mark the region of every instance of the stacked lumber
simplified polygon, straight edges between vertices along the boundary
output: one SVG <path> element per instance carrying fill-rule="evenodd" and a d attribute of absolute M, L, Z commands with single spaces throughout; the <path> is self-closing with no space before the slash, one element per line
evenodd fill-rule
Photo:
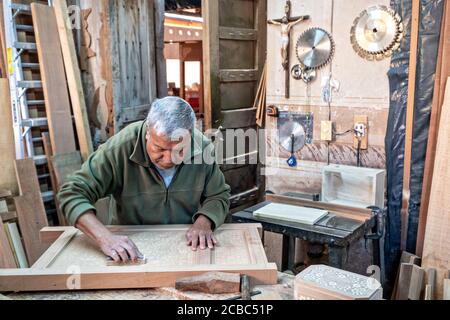
<path fill-rule="evenodd" d="M 93 151 L 92 142 L 78 62 L 66 0 L 55 0 L 52 7 L 38 1 L 31 3 L 31 15 L 17 16 L 17 23 L 33 26 L 33 29 L 18 30 L 19 41 L 36 43 L 37 52 L 24 52 L 22 56 L 23 62 L 38 64 L 40 68 L 24 69 L 24 80 L 42 80 L 42 88 L 34 88 L 27 91 L 27 99 L 44 103 L 32 104 L 29 108 L 30 118 L 47 118 L 48 126 L 31 128 L 34 145 L 34 156 L 46 156 L 47 163 L 42 164 L 29 159 L 16 160 L 9 82 L 8 79 L 0 79 L 0 161 L 2 165 L 0 176 L 0 268 L 26 268 L 36 262 L 49 245 L 41 242 L 39 236 L 40 229 L 49 225 L 67 225 L 57 202 L 56 195 L 68 176 L 81 167 L 82 161 L 86 160 Z M 0 0 L 0 76 L 9 76 L 5 71 L 7 66 L 5 44 L 2 0 Z"/>

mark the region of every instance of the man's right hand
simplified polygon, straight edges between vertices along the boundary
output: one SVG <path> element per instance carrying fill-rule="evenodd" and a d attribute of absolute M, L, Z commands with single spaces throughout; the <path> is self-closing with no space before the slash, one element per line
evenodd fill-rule
<path fill-rule="evenodd" d="M 97 243 L 104 254 L 110 257 L 116 262 L 127 262 L 130 260 L 134 262 L 143 257 L 142 253 L 138 250 L 137 246 L 128 237 L 115 235 L 110 231 L 100 222 L 92 211 L 90 211 L 82 215 L 78 220 L 75 227 L 82 231 L 86 235 L 96 243 Z"/>
<path fill-rule="evenodd" d="M 99 245 L 104 254 L 112 258 L 116 262 L 127 262 L 130 260 L 134 262 L 138 259 L 143 257 L 136 246 L 132 240 L 125 236 L 120 236 L 111 234 L 110 236 L 106 236 L 100 241 Z"/>

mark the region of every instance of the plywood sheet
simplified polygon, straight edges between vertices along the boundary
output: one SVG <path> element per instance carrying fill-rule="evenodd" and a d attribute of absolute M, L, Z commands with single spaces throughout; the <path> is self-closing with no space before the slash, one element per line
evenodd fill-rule
<path fill-rule="evenodd" d="M 289 205 L 282 204 L 278 203 L 272 203 L 255 211 L 253 215 L 261 217 L 301 223 L 304 224 L 312 225 L 316 224 L 319 220 L 326 216 L 329 212 L 325 210 Z"/>
<path fill-rule="evenodd" d="M 185 234 L 189 227 L 184 225 L 170 226 L 145 226 L 113 227 L 109 229 L 116 234 L 127 235 L 132 239 L 147 258 L 147 264 L 136 266 L 107 266 L 107 259 L 88 238 L 75 228 L 68 228 L 59 238 L 30 269 L 22 270 L 0 270 L 0 291 L 41 291 L 68 290 L 67 281 L 74 280 L 76 285 L 73 289 L 148 288 L 155 287 L 174 286 L 176 279 L 180 277 L 191 276 L 213 271 L 247 274 L 257 283 L 264 284 L 275 284 L 277 280 L 277 272 L 276 265 L 268 262 L 259 235 L 258 229 L 261 225 L 244 224 L 222 226 L 215 232 L 219 242 L 219 246 L 213 250 L 193 251 L 186 245 Z M 75 278 L 70 278 L 72 270 L 75 274 Z"/>
<path fill-rule="evenodd" d="M 450 130 L 448 124 L 450 121 L 450 77 L 447 81 L 445 100 L 442 107 L 441 122 L 439 130 L 433 179 L 430 197 L 430 201 L 424 244 L 422 268 L 435 268 L 437 272 L 436 285 L 436 290 L 437 298 L 441 299 L 443 295 L 443 282 L 450 264 L 450 237 L 448 236 L 450 232 L 450 199 L 448 192 L 450 185 L 450 166 L 448 165 L 450 160 Z"/>

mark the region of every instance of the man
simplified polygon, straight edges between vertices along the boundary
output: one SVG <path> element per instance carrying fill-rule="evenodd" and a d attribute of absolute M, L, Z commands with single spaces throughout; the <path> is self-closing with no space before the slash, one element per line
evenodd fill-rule
<path fill-rule="evenodd" d="M 229 209 L 230 188 L 225 182 L 224 176 L 215 161 L 197 161 L 204 159 L 205 151 L 212 150 L 212 144 L 195 127 L 195 115 L 188 102 L 176 97 L 167 97 L 153 103 L 146 121 L 132 124 L 110 139 L 91 156 L 78 172 L 68 178 L 58 195 L 60 206 L 69 222 L 84 233 L 96 243 L 105 254 L 118 262 L 136 261 L 141 254 L 135 244 L 127 237 L 114 235 L 96 218 L 94 204 L 100 199 L 112 194 L 118 204 L 117 225 L 193 224 L 186 235 L 187 243 L 194 250 L 212 248 L 218 243 L 212 232 L 223 224 Z"/>

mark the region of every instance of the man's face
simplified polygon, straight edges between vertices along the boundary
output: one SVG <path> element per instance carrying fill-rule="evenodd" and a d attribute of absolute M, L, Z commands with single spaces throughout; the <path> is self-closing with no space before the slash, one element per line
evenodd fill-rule
<path fill-rule="evenodd" d="M 185 145 L 183 137 L 174 141 L 170 138 L 164 135 L 158 135 L 154 129 L 147 129 L 146 139 L 147 141 L 146 146 L 147 152 L 151 160 L 158 168 L 163 169 L 171 169 L 177 164 L 181 163 L 184 155 L 184 151 L 183 146 Z"/>

